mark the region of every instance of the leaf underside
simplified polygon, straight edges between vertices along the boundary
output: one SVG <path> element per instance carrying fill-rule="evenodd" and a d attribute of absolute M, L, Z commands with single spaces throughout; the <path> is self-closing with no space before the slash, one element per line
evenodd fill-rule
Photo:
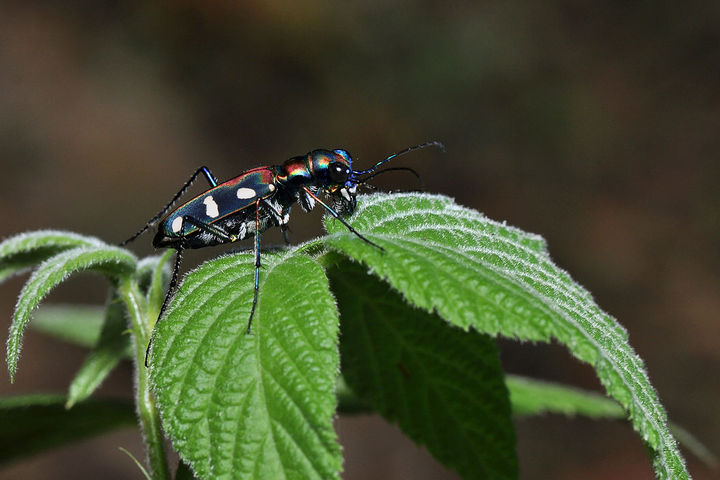
<path fill-rule="evenodd" d="M 372 241 L 383 247 L 384 252 L 361 241 L 338 222 L 328 219 L 326 245 L 367 265 L 373 274 L 385 280 L 410 303 L 430 312 L 434 312 L 447 321 L 464 329 L 473 328 L 480 332 L 524 340 L 549 342 L 554 339 L 565 345 L 575 357 L 592 365 L 608 394 L 626 409 L 634 426 L 652 451 L 654 469 L 658 478 L 689 479 L 684 461 L 668 428 L 666 414 L 649 380 L 643 363 L 629 344 L 626 331 L 613 318 L 598 307 L 588 292 L 572 280 L 567 273 L 552 263 L 541 238 L 490 220 L 475 211 L 459 206 L 448 197 L 426 194 L 379 194 L 364 197 L 350 221 L 355 228 Z"/>
<path fill-rule="evenodd" d="M 429 451 L 444 464 L 454 468 L 466 479 L 515 479 L 518 473 L 514 431 L 509 400 L 495 342 L 489 336 L 450 327 L 437 316 L 411 307 L 385 283 L 367 274 L 366 269 L 345 260 L 328 271 L 341 313 L 341 351 L 343 376 L 352 390 L 390 421 L 397 422 L 404 432 L 418 443 L 426 445 Z"/>
<path fill-rule="evenodd" d="M 332 423 L 336 405 L 335 378 L 339 367 L 337 311 L 322 269 L 310 257 L 289 251 L 282 254 L 264 254 L 259 302 L 250 334 L 246 332 L 251 303 L 254 270 L 252 256 L 245 254 L 226 256 L 208 262 L 187 275 L 161 322 L 156 326 L 150 358 L 151 372 L 165 428 L 178 452 L 199 478 L 316 479 L 338 478 L 342 460 Z"/>

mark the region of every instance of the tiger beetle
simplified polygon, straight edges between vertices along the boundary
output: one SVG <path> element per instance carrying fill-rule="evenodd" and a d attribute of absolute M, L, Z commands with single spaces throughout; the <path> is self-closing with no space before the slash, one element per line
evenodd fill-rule
<path fill-rule="evenodd" d="M 166 247 L 176 249 L 176 256 L 168 290 L 157 320 L 161 318 L 176 287 L 181 259 L 185 250 L 236 242 L 254 234 L 254 294 L 246 332 L 250 334 L 252 321 L 257 306 L 261 263 L 260 248 L 260 234 L 271 227 L 280 226 L 286 243 L 289 243 L 288 230 L 289 215 L 292 204 L 297 201 L 306 213 L 318 203 L 361 240 L 380 250 L 384 249 L 358 232 L 342 218 L 355 211 L 357 186 L 379 174 L 391 170 L 407 170 L 419 177 L 414 170 L 404 167 L 395 167 L 377 171 L 379 167 L 394 158 L 415 150 L 435 146 L 444 150 L 444 146 L 436 141 L 413 146 L 393 154 L 365 170 L 352 170 L 352 157 L 344 149 L 328 150 L 315 150 L 305 155 L 290 158 L 281 165 L 263 166 L 245 171 L 238 176 L 220 184 L 208 168 L 204 166 L 198 169 L 164 208 L 132 236 L 119 245 L 124 246 L 134 240 L 159 221 L 153 243 L 156 248 Z M 171 211 L 172 207 L 200 176 L 204 176 L 210 185 L 209 189 Z M 330 197 L 332 205 L 324 202 L 317 196 L 321 192 Z M 146 367 L 150 346 L 149 342 L 145 359 Z"/>

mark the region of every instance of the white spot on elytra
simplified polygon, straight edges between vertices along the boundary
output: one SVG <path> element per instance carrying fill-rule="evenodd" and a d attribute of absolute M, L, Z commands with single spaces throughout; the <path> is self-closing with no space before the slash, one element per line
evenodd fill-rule
<path fill-rule="evenodd" d="M 269 184 L 268 187 L 269 191 L 271 192 L 275 191 L 276 188 L 274 184 Z"/>
<path fill-rule="evenodd" d="M 219 212 L 217 203 L 214 200 L 212 196 L 208 196 L 202 201 L 206 206 L 206 215 L 212 218 L 215 218 L 219 216 Z"/>
<path fill-rule="evenodd" d="M 171 227 L 173 232 L 178 233 L 181 229 L 183 224 L 183 220 L 182 217 L 176 217 L 172 222 Z"/>
<path fill-rule="evenodd" d="M 240 199 L 248 199 L 252 198 L 256 196 L 256 192 L 253 189 L 245 187 L 242 187 L 237 190 L 237 198 Z"/>

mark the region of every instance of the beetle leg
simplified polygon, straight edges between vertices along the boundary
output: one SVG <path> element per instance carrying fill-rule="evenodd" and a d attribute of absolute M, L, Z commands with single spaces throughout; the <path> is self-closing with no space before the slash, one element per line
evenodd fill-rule
<path fill-rule="evenodd" d="M 202 231 L 212 235 L 221 241 L 221 243 L 231 243 L 238 240 L 238 236 L 229 234 L 222 229 L 216 226 L 208 224 L 186 215 L 182 217 L 183 223 L 186 222 Z M 182 232 L 184 225 L 181 225 L 180 232 Z"/>
<path fill-rule="evenodd" d="M 174 293 L 177 283 L 179 269 L 183 252 L 185 248 L 182 241 L 176 249 L 176 255 L 173 269 L 167 292 L 160 310 L 156 323 L 160 320 L 169 303 L 170 298 Z M 148 366 L 148 361 L 149 353 L 152 343 L 152 335 L 151 335 L 147 345 L 144 362 L 146 369 Z M 154 325 L 153 327 L 153 333 L 154 331 Z"/>
<path fill-rule="evenodd" d="M 286 245 L 290 245 L 289 231 L 290 207 L 286 207 L 288 208 L 283 209 L 281 222 L 280 227 L 283 234 L 284 240 Z"/>
<path fill-rule="evenodd" d="M 277 222 L 283 234 L 284 240 L 286 245 L 290 245 L 290 241 L 288 232 L 289 212 L 289 208 L 278 210 L 277 207 L 270 202 L 266 199 L 262 199 L 263 203 L 267 206 Z"/>
<path fill-rule="evenodd" d="M 213 174 L 207 167 L 203 166 L 198 169 L 183 186 L 172 199 L 161 211 L 146 223 L 146 225 L 129 238 L 118 245 L 123 246 L 133 241 L 153 225 L 168 212 L 177 201 L 188 189 L 192 185 L 199 175 L 203 174 L 208 181 L 211 187 L 217 186 L 217 181 Z"/>
<path fill-rule="evenodd" d="M 260 213 L 259 215 L 260 207 L 260 198 L 256 202 L 255 235 L 255 250 L 254 248 L 255 262 L 254 264 L 255 268 L 254 285 L 253 300 L 247 328 L 246 334 L 251 334 L 251 325 L 256 308 L 258 299 L 259 287 L 259 277 L 261 264 L 260 249 Z"/>
<path fill-rule="evenodd" d="M 333 209 L 329 206 L 323 202 L 314 194 L 310 190 L 305 187 L 303 187 L 306 193 L 311 197 L 318 203 L 324 207 L 330 214 L 338 220 L 350 231 L 367 243 L 381 250 L 381 251 L 385 251 L 385 249 L 365 237 L 356 230 L 350 225 Z"/>
<path fill-rule="evenodd" d="M 282 234 L 283 234 L 285 244 L 289 245 L 291 244 L 289 236 L 289 230 L 288 223 L 282 223 L 280 226 Z"/>

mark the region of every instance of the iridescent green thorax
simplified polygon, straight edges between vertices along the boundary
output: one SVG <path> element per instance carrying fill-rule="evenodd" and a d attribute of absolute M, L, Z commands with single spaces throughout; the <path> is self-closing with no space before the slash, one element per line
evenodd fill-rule
<path fill-rule="evenodd" d="M 292 158 L 283 163 L 279 170 L 277 177 L 278 182 L 295 187 L 304 186 L 323 186 L 326 191 L 334 191 L 342 184 L 337 184 L 330 179 L 328 175 L 328 170 L 331 164 L 336 163 L 351 167 L 347 154 L 343 155 L 333 151 L 325 150 L 315 150 L 305 155 Z"/>

